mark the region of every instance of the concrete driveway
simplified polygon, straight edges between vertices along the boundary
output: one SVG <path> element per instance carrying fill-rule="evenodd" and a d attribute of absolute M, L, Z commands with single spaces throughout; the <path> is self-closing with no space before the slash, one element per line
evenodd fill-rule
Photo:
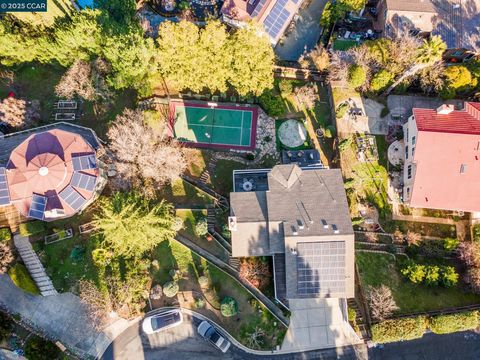
<path fill-rule="evenodd" d="M 291 314 L 290 322 L 288 330 L 282 345 L 281 350 L 289 350 L 293 351 L 318 349 L 351 345 L 357 343 L 361 343 L 360 339 L 356 336 L 350 326 L 346 321 L 346 314 L 343 312 L 341 299 L 290 299 L 289 302 Z"/>

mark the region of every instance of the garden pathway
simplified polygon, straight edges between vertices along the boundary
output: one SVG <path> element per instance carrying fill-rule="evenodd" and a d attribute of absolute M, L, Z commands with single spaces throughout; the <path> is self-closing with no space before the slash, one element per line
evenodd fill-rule
<path fill-rule="evenodd" d="M 203 257 L 215 265 L 223 271 L 238 281 L 256 298 L 278 318 L 283 323 L 288 326 L 289 320 L 275 304 L 259 290 L 248 282 L 240 277 L 238 271 L 212 254 L 197 245 L 188 239 L 182 236 L 177 234 L 176 239 L 178 241 L 199 255 Z"/>
<path fill-rule="evenodd" d="M 58 294 L 54 287 L 52 282 L 49 276 L 47 275 L 43 266 L 29 241 L 28 237 L 24 237 L 19 235 L 14 235 L 14 242 L 15 246 L 21 257 L 31 276 L 38 288 L 42 296 L 58 295 Z"/>
<path fill-rule="evenodd" d="M 128 321 L 120 318 L 112 319 L 112 323 L 101 332 L 96 331 L 90 324 L 85 308 L 78 297 L 70 293 L 66 293 L 44 297 L 30 294 L 15 286 L 7 274 L 0 274 L 0 308 L 10 314 L 19 316 L 22 322 L 26 327 L 48 339 L 58 341 L 82 359 L 101 355 L 113 339 L 130 325 Z"/>

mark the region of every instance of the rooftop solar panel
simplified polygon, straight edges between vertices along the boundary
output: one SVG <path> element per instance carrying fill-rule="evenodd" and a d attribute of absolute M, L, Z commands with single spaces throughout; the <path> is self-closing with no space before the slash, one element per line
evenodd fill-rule
<path fill-rule="evenodd" d="M 4 205 L 8 205 L 10 202 L 10 200 L 8 186 L 6 174 L 6 170 L 4 167 L 0 167 L 0 206 Z"/>
<path fill-rule="evenodd" d="M 71 208 L 75 210 L 79 210 L 81 207 L 86 201 L 86 199 L 80 194 L 71 186 L 69 185 L 63 190 L 59 193 L 60 198 L 64 200 Z"/>
<path fill-rule="evenodd" d="M 72 157 L 72 161 L 74 170 L 77 171 L 85 170 L 90 169 L 95 169 L 97 168 L 97 164 L 95 154 L 86 154 L 88 155 L 84 155 Z"/>
<path fill-rule="evenodd" d="M 268 15 L 263 22 L 266 30 L 269 35 L 273 38 L 277 38 L 281 30 L 287 21 L 290 15 L 290 12 L 284 8 L 288 1 L 289 0 L 278 0 L 273 7 Z"/>
<path fill-rule="evenodd" d="M 297 294 L 307 297 L 313 297 L 322 294 L 341 293 L 345 291 L 345 242 L 341 241 L 334 242 L 323 242 L 297 243 Z"/>
<path fill-rule="evenodd" d="M 46 206 L 47 200 L 48 199 L 44 196 L 36 194 L 33 194 L 28 215 L 28 217 L 37 219 L 42 220 L 44 219 L 44 214 Z"/>
<path fill-rule="evenodd" d="M 96 181 L 96 177 L 91 175 L 76 171 L 73 174 L 70 184 L 75 187 L 86 190 L 91 192 L 94 190 Z"/>
<path fill-rule="evenodd" d="M 260 1 L 257 5 L 252 13 L 252 17 L 254 17 L 258 16 L 258 15 L 264 6 L 266 2 L 266 0 L 260 0 Z"/>

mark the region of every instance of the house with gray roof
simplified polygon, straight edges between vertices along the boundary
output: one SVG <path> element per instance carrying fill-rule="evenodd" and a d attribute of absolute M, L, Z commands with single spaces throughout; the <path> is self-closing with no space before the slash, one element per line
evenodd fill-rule
<path fill-rule="evenodd" d="M 273 257 L 275 298 L 291 311 L 290 323 L 281 347 L 284 351 L 302 351 L 350 345 L 362 342 L 349 325 L 346 298 L 354 298 L 354 235 L 340 169 L 325 169 L 323 165 L 301 167 L 296 163 L 276 165 L 273 169 L 235 170 L 233 174 L 234 189 L 230 195 L 231 213 L 229 219 L 233 257 L 268 256 Z"/>
<path fill-rule="evenodd" d="M 325 169 L 321 167 L 310 167 L 302 168 L 295 164 L 276 165 L 272 170 L 245 170 L 235 171 L 234 178 L 235 190 L 230 194 L 231 208 L 231 215 L 229 222 L 232 238 L 232 257 L 265 256 L 273 256 L 275 268 L 275 293 L 278 300 L 285 304 L 291 299 L 318 298 L 354 298 L 354 235 L 341 173 L 340 169 Z M 267 184 L 267 190 L 256 191 L 256 185 L 263 189 L 262 181 Z M 241 185 L 248 182 L 254 184 L 246 187 L 248 191 Z M 263 174 L 263 180 L 258 176 Z"/>

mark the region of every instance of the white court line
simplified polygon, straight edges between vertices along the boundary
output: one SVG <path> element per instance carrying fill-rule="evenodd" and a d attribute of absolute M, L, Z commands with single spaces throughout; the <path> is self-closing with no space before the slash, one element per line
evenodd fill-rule
<path fill-rule="evenodd" d="M 240 140 L 240 144 L 242 143 L 243 131 L 243 126 L 244 116 L 245 112 L 244 111 L 242 112 L 241 127 Z"/>

